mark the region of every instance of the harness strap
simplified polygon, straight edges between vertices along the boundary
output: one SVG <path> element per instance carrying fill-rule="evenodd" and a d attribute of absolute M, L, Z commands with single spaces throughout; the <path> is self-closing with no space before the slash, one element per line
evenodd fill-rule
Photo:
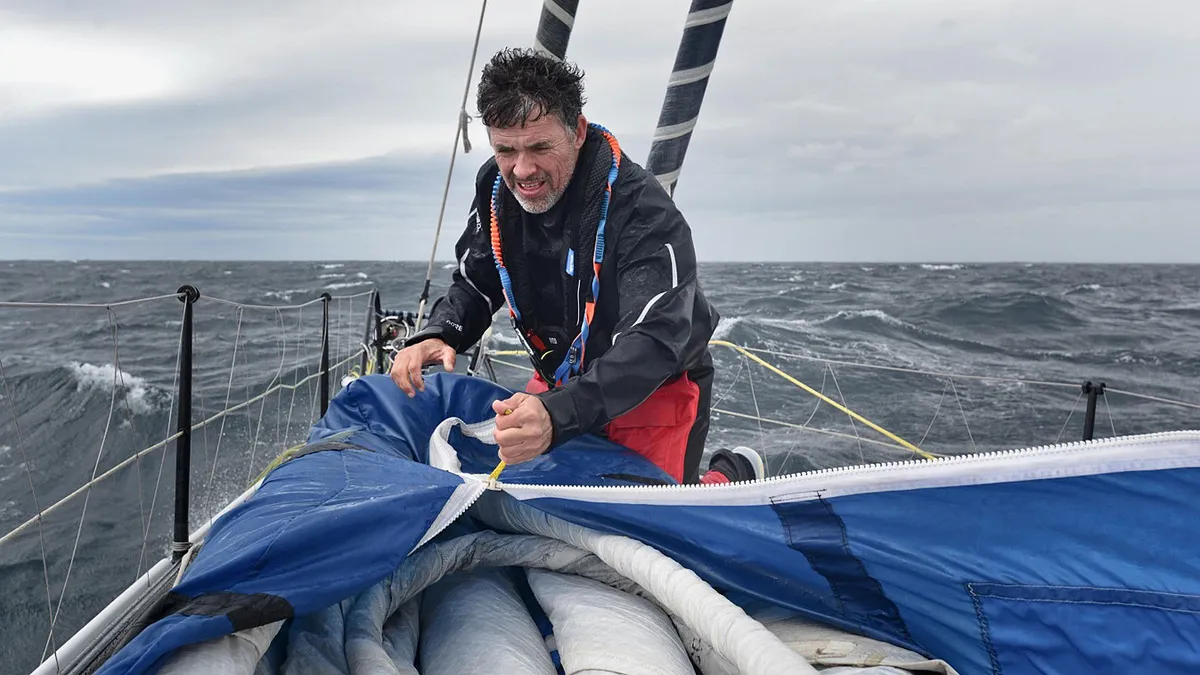
<path fill-rule="evenodd" d="M 597 227 L 593 263 L 594 276 L 592 281 L 590 298 L 586 302 L 580 330 L 570 346 L 564 359 L 555 372 L 556 386 L 560 386 L 571 377 L 578 374 L 583 362 L 590 325 L 594 317 L 595 305 L 600 289 L 600 273 L 605 251 L 605 226 L 614 183 L 619 171 L 621 151 L 618 141 L 610 131 L 596 123 L 589 123 L 589 127 L 599 132 L 609 144 L 612 152 L 612 163 L 608 175 Z M 545 346 L 537 335 L 521 328 L 521 317 L 512 288 L 511 279 L 504 264 L 498 214 L 499 208 L 499 194 L 503 179 L 502 174 L 498 172 L 493 186 L 490 207 L 491 243 L 494 260 L 499 274 L 509 312 L 518 336 L 525 345 L 527 350 L 533 352 L 529 342 L 538 350 L 534 354 L 545 351 Z"/>

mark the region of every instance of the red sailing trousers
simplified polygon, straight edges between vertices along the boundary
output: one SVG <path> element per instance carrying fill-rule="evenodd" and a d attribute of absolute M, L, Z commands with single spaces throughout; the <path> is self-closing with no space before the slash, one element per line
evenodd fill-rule
<path fill-rule="evenodd" d="M 688 379 L 686 373 L 662 386 L 640 405 L 611 421 L 606 427 L 609 439 L 638 453 L 672 476 L 678 482 L 682 482 L 685 456 L 690 432 L 696 419 L 700 391 L 698 385 Z M 546 382 L 536 373 L 526 386 L 527 393 L 536 394 L 549 390 Z"/>

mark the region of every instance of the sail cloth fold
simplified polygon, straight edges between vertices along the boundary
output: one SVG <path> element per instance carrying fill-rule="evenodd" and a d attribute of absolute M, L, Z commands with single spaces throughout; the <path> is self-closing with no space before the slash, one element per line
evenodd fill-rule
<path fill-rule="evenodd" d="M 878 667 L 933 672 L 1025 674 L 1134 671 L 1153 661 L 1164 673 L 1200 670 L 1200 575 L 1194 574 L 1200 543 L 1193 530 L 1200 514 L 1200 432 L 1118 438 L 947 461 L 906 463 L 804 474 L 745 484 L 680 487 L 638 455 L 597 437 L 583 436 L 528 463 L 507 468 L 496 491 L 482 480 L 497 462 L 495 446 L 462 430 L 490 419 L 492 402 L 511 392 L 483 380 L 438 373 L 428 378 L 425 393 L 408 400 L 385 375 L 358 378 L 338 394 L 308 440 L 323 447 L 276 467 L 251 498 L 219 519 L 157 619 L 104 665 L 102 673 L 152 673 L 207 644 L 230 643 L 244 667 L 264 643 L 259 672 L 302 672 L 300 654 L 330 672 L 353 672 L 353 662 L 420 668 L 428 607 L 418 591 L 454 595 L 440 580 L 477 570 L 532 568 L 589 579 L 652 603 L 671 620 L 689 657 L 705 673 L 746 671 L 736 645 L 688 615 L 696 593 L 724 607 L 755 639 L 826 668 L 856 668 L 855 659 L 880 657 Z M 621 569 L 627 555 L 611 540 L 651 549 L 700 592 L 661 591 L 648 579 Z M 533 590 L 534 581 L 521 576 L 492 577 L 493 590 L 512 584 L 542 636 L 542 649 L 563 666 L 567 657 Z M 431 467 L 430 438 L 448 417 L 460 420 L 444 429 L 458 467 Z"/>

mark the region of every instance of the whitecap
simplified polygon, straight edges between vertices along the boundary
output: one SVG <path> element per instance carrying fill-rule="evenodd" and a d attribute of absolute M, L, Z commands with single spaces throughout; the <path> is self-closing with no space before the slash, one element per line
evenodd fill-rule
<path fill-rule="evenodd" d="M 727 340 L 729 335 L 734 327 L 743 322 L 745 317 L 732 317 L 727 319 L 723 317 L 719 322 L 717 327 L 712 335 L 712 339 L 717 340 Z"/>
<path fill-rule="evenodd" d="M 293 295 L 298 294 L 308 293 L 308 289 L 290 289 L 283 291 L 268 291 L 264 293 L 265 296 L 280 299 L 286 302 L 290 301 Z"/>
<path fill-rule="evenodd" d="M 118 395 L 123 394 L 130 409 L 136 414 L 148 414 L 156 408 L 156 400 L 161 396 L 144 379 L 116 369 L 111 363 L 100 366 L 87 363 L 72 362 L 68 364 L 71 373 L 76 382 L 76 392 L 93 390 L 112 395 L 115 389 Z"/>
<path fill-rule="evenodd" d="M 344 267 L 344 264 L 336 263 L 332 264 L 324 264 L 319 267 L 326 269 L 336 269 Z"/>
<path fill-rule="evenodd" d="M 491 338 L 492 341 L 504 345 L 521 346 L 520 341 L 515 336 L 511 336 L 506 333 L 498 331 L 493 331 Z"/>

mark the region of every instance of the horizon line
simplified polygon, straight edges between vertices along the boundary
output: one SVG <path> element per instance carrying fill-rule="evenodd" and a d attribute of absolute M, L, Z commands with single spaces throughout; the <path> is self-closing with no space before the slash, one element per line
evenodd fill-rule
<path fill-rule="evenodd" d="M 944 265 L 1003 265 L 1026 264 L 1059 265 L 1200 265 L 1200 259 L 1193 261 L 1147 260 L 1053 260 L 1031 259 L 988 260 L 956 259 L 828 260 L 777 260 L 767 259 L 761 260 L 745 259 L 711 260 L 698 259 L 697 263 L 703 265 L 745 264 L 872 265 L 903 265 L 907 264 Z M 13 263 L 114 263 L 336 263 L 419 263 L 426 266 L 429 259 L 294 258 L 290 259 L 276 258 L 253 259 L 231 258 L 53 258 L 0 258 L 0 262 Z M 457 262 L 452 259 L 434 260 L 434 265 L 452 265 Z"/>

